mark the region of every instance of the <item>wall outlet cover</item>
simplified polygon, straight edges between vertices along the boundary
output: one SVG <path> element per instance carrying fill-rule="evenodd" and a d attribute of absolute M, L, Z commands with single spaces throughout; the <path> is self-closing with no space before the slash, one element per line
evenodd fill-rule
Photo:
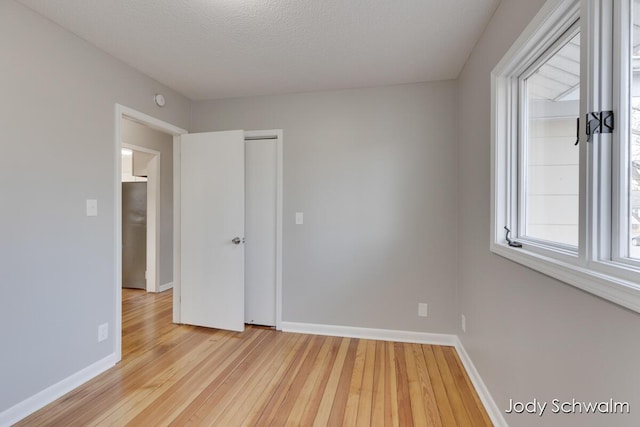
<path fill-rule="evenodd" d="M 102 342 L 108 338 L 108 323 L 105 323 L 98 326 L 98 342 Z"/>
<path fill-rule="evenodd" d="M 428 313 L 428 304 L 426 303 L 419 303 L 418 306 L 418 316 L 423 317 L 427 317 Z"/>
<path fill-rule="evenodd" d="M 98 216 L 98 203 L 96 199 L 87 199 L 86 202 L 86 215 L 91 217 L 92 216 Z"/>

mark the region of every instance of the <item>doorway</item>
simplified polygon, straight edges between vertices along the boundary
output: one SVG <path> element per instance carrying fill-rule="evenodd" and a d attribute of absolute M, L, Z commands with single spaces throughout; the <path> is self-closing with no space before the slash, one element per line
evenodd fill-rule
<path fill-rule="evenodd" d="M 122 119 L 123 130 L 121 166 L 122 174 L 122 240 L 123 266 L 122 285 L 129 288 L 144 289 L 148 292 L 161 292 L 172 287 L 172 220 L 172 170 L 166 167 L 161 171 L 161 163 L 172 148 L 172 138 L 168 135 L 150 129 L 126 119 Z M 124 142 L 132 141 L 156 147 L 157 150 Z M 163 148 L 166 156 L 161 156 Z"/>
<path fill-rule="evenodd" d="M 174 190 L 173 211 L 174 216 L 173 229 L 173 317 L 174 323 L 181 323 L 180 301 L 181 293 L 180 279 L 181 275 L 181 261 L 180 257 L 181 241 L 181 229 L 180 214 L 181 190 L 180 136 L 188 133 L 187 131 L 132 109 L 116 104 L 116 176 L 119 181 L 121 172 L 121 119 L 125 118 L 173 136 L 173 186 Z M 282 318 L 282 274 L 283 180 L 282 165 L 283 155 L 282 130 L 267 130 L 265 131 L 250 131 L 244 132 L 245 140 L 252 141 L 269 141 L 271 146 L 270 150 L 275 154 L 275 171 L 273 175 L 275 182 L 275 219 L 275 237 L 271 240 L 275 247 L 274 255 L 275 265 L 271 273 L 275 279 L 275 328 L 279 330 Z M 122 323 L 122 299 L 121 276 L 122 272 L 121 253 L 122 249 L 121 232 L 122 228 L 121 213 L 121 200 L 120 187 L 116 184 L 116 246 L 116 330 L 121 331 Z M 116 353 L 120 361 L 122 352 L 122 333 L 116 335 Z M 266 323 L 259 320 L 246 319 L 252 323 Z"/>
<path fill-rule="evenodd" d="M 150 233 L 147 229 L 148 198 L 147 193 L 147 179 L 127 174 L 127 166 L 131 165 L 134 154 L 132 150 L 123 149 L 123 177 L 121 186 L 122 198 L 122 287 L 126 288 L 147 290 L 148 286 L 147 279 L 147 262 L 150 258 L 147 253 L 147 248 L 154 250 L 147 243 L 147 237 Z"/>
<path fill-rule="evenodd" d="M 275 284 L 278 280 L 279 252 L 282 242 L 278 240 L 281 228 L 280 202 L 282 191 L 278 165 L 281 160 L 280 145 L 281 139 L 279 135 L 257 132 L 245 132 L 245 235 L 247 243 L 245 247 L 245 296 L 244 300 L 245 324 L 275 327 L 279 325 L 277 304 L 281 300 L 274 290 L 280 288 Z"/>

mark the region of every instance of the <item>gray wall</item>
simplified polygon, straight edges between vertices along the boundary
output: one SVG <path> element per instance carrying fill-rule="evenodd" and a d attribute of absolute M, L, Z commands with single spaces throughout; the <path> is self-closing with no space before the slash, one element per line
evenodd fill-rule
<path fill-rule="evenodd" d="M 73 35 L 11 0 L 2 0 L 0 4 L 0 77 L 0 128 L 2 132 L 2 154 L 0 158 L 0 265 L 2 293 L 0 300 L 0 412 L 114 352 L 115 298 L 114 244 L 115 146 L 115 103 L 120 103 L 180 126 L 188 126 L 190 101 L 96 49 Z M 98 199 L 99 217 L 85 217 L 85 200 L 89 198 Z M 107 341 L 97 344 L 97 326 L 104 322 L 110 323 L 110 335 Z M 168 98 L 165 109 L 153 108 L 153 94 L 161 91 Z"/>
<path fill-rule="evenodd" d="M 448 333 L 454 332 L 457 318 L 455 300 L 456 211 L 457 201 L 455 81 L 330 92 L 232 99 L 193 103 L 192 131 L 241 129 L 250 130 L 282 128 L 284 132 L 284 221 L 283 321 Z M 420 318 L 416 315 L 419 301 L 429 303 L 429 318 Z M 297 211 L 305 212 L 304 225 L 294 225 Z"/>
<path fill-rule="evenodd" d="M 631 414 L 622 416 L 572 415 L 546 415 L 541 418 L 534 415 L 517 415 L 506 417 L 512 426 L 640 426 L 640 339 L 640 316 L 627 310 L 490 253 L 489 249 L 490 199 L 490 72 L 542 5 L 542 0 L 503 0 L 461 74 L 459 82 L 459 177 L 460 214 L 459 223 L 464 242 L 460 247 L 460 300 L 462 312 L 467 316 L 467 333 L 461 335 L 464 345 L 500 407 L 506 410 L 509 399 L 530 400 L 534 398 L 542 400 L 560 399 L 597 400 L 619 399 L 631 401 Z"/>
<path fill-rule="evenodd" d="M 163 133 L 127 119 L 122 119 L 122 142 L 125 143 L 160 151 L 160 228 L 158 269 L 159 273 L 159 284 L 163 285 L 173 282 L 173 136 Z"/>

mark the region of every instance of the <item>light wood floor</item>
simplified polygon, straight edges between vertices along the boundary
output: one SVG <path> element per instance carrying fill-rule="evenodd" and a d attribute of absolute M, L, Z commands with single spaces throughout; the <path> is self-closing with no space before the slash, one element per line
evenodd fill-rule
<path fill-rule="evenodd" d="M 420 426 L 483 426 L 491 423 L 453 347 L 447 347 L 282 333 L 266 328 L 248 327 L 243 334 L 172 324 L 172 293 L 147 294 L 143 291 L 123 290 L 123 360 L 120 364 L 22 421 L 21 426 L 86 426 L 90 425 L 171 426 L 269 426 L 367 426 L 371 425 Z"/>

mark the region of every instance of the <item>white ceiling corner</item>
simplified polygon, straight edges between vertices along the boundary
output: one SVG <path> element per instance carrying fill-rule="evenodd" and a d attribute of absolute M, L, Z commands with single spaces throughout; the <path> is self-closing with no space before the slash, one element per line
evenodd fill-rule
<path fill-rule="evenodd" d="M 500 0 L 162 0 L 16 0 L 140 71 L 194 100 L 365 87 L 457 78 L 469 54 Z"/>

